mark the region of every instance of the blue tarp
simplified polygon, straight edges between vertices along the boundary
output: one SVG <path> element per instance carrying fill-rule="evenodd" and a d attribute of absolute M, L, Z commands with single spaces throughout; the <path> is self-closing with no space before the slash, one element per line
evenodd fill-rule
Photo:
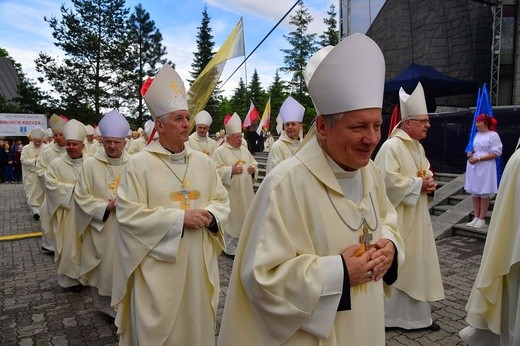
<path fill-rule="evenodd" d="M 428 97 L 437 97 L 475 93 L 478 91 L 478 83 L 473 81 L 467 81 L 450 77 L 441 73 L 431 66 L 421 65 L 412 63 L 407 69 L 397 76 L 385 82 L 385 93 L 397 93 L 401 86 L 408 93 L 412 93 L 420 81 Z"/>

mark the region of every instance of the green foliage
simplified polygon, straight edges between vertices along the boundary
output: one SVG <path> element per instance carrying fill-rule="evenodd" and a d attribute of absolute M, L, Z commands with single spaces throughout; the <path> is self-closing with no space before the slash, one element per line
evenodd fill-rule
<path fill-rule="evenodd" d="M 250 81 L 248 90 L 249 94 L 249 97 L 253 102 L 256 106 L 260 113 L 262 108 L 267 101 L 268 97 L 262 88 L 258 73 L 256 69 L 255 69 Z"/>
<path fill-rule="evenodd" d="M 63 50 L 66 57 L 61 63 L 47 54 L 41 52 L 35 62 L 37 70 L 45 75 L 47 81 L 54 87 L 55 91 L 60 97 L 60 102 L 67 110 L 69 116 L 82 121 L 93 112 L 96 120 L 100 118 L 102 108 L 115 108 L 123 103 L 118 99 L 122 93 L 117 89 L 122 87 L 114 76 L 121 74 L 125 66 L 128 43 L 126 20 L 129 13 L 124 0 L 72 0 L 73 10 L 61 5 L 61 19 L 44 17 L 51 27 L 55 41 L 55 45 Z M 75 113 L 83 109 L 86 113 Z"/>
<path fill-rule="evenodd" d="M 247 93 L 246 86 L 242 78 L 240 78 L 238 87 L 234 91 L 234 93 L 231 99 L 232 112 L 229 113 L 237 112 L 241 118 L 243 120 L 247 113 L 249 109 L 250 105 L 250 100 Z"/>
<path fill-rule="evenodd" d="M 286 91 L 286 87 L 285 83 L 281 78 L 278 71 L 276 71 L 273 81 L 268 89 L 269 96 L 271 97 L 271 115 L 270 132 L 277 135 L 276 131 L 274 130 L 276 126 L 275 120 L 279 113 L 280 108 L 283 103 L 288 96 Z"/>
<path fill-rule="evenodd" d="M 292 74 L 292 80 L 288 83 L 292 93 L 296 95 L 295 99 L 299 101 L 306 97 L 307 91 L 304 79 L 304 70 L 307 62 L 317 49 L 316 42 L 316 34 L 308 34 L 308 27 L 313 19 L 312 17 L 301 1 L 299 7 L 295 14 L 291 17 L 290 24 L 295 26 L 295 30 L 284 36 L 292 48 L 288 49 L 280 49 L 285 54 L 284 59 L 285 66 L 281 68 L 281 71 Z"/>
<path fill-rule="evenodd" d="M 197 45 L 197 50 L 194 54 L 194 59 L 191 65 L 192 69 L 190 72 L 192 79 L 188 81 L 191 85 L 211 60 L 215 54 L 213 51 L 214 45 L 213 36 L 211 33 L 212 30 L 210 26 L 210 18 L 207 11 L 207 6 L 205 6 L 202 15 L 201 25 L 196 29 L 198 29 L 196 41 Z M 206 105 L 205 109 L 213 116 L 218 112 L 218 107 L 220 91 L 219 92 L 218 84 Z"/>
<path fill-rule="evenodd" d="M 202 14 L 202 18 L 201 25 L 196 29 L 198 30 L 197 35 L 196 41 L 197 47 L 197 52 L 194 52 L 194 60 L 191 65 L 193 70 L 189 73 L 193 79 L 189 81 L 190 85 L 199 75 L 208 63 L 213 57 L 215 53 L 213 52 L 214 44 L 213 37 L 211 33 L 212 30 L 209 25 L 210 23 L 210 18 L 207 11 L 207 7 L 205 6 Z"/>
<path fill-rule="evenodd" d="M 327 13 L 328 17 L 323 19 L 323 23 L 327 26 L 327 30 L 319 36 L 321 40 L 320 42 L 320 46 L 323 47 L 330 45 L 334 46 L 339 43 L 339 33 L 337 21 L 337 13 L 335 9 L 335 5 L 331 4 L 328 12 Z"/>
<path fill-rule="evenodd" d="M 133 130 L 143 126 L 148 117 L 146 111 L 145 103 L 140 91 L 143 82 L 150 76 L 155 75 L 157 71 L 163 64 L 168 63 L 164 57 L 167 53 L 166 47 L 162 43 L 162 35 L 155 25 L 155 22 L 150 18 L 150 14 L 143 8 L 141 4 L 138 4 L 129 18 L 127 22 L 128 34 L 128 47 L 126 52 L 123 71 L 118 77 L 120 86 L 126 86 L 118 90 L 121 92 L 120 97 L 123 101 L 122 106 L 126 106 L 131 112 L 129 121 Z"/>

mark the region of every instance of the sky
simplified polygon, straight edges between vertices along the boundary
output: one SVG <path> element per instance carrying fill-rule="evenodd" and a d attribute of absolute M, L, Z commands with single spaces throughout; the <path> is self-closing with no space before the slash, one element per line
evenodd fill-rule
<path fill-rule="evenodd" d="M 225 40 L 242 16 L 244 23 L 246 57 L 292 6 L 296 0 L 273 0 L 269 1 L 247 0 L 126 0 L 126 6 L 133 10 L 139 2 L 148 12 L 163 36 L 163 44 L 167 49 L 166 58 L 175 63 L 177 72 L 186 81 L 190 76 L 193 53 L 197 50 L 196 45 L 197 27 L 201 24 L 203 8 L 206 4 L 216 51 Z M 61 19 L 60 5 L 64 4 L 66 8 L 74 8 L 70 0 L 0 0 L 0 47 L 5 49 L 14 60 L 22 65 L 23 72 L 34 81 L 40 76 L 36 71 L 34 62 L 40 51 L 58 59 L 63 57 L 63 52 L 55 46 L 51 28 L 43 17 Z M 271 84 L 277 69 L 283 66 L 284 55 L 281 49 L 291 48 L 285 37 L 295 28 L 289 24 L 290 16 L 296 11 L 296 7 L 237 72 L 229 80 L 222 88 L 224 96 L 230 96 L 237 86 L 240 76 L 247 84 L 256 68 L 262 87 L 266 88 Z M 351 0 L 351 32 L 365 33 L 386 0 Z M 314 19 L 309 28 L 309 33 L 322 34 L 326 28 L 323 22 L 332 3 L 339 14 L 339 0 L 304 0 L 305 7 Z M 238 57 L 228 61 L 221 77 L 222 82 L 228 79 L 245 57 Z M 289 80 L 291 76 L 281 74 L 282 79 Z M 49 90 L 49 85 L 40 85 L 45 90 Z"/>

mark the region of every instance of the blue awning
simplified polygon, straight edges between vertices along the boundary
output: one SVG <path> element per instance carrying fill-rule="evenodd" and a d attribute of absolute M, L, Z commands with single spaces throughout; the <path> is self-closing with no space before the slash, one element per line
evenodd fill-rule
<path fill-rule="evenodd" d="M 467 81 L 450 77 L 441 73 L 431 66 L 421 65 L 413 63 L 399 75 L 385 82 L 385 93 L 397 93 L 401 86 L 408 93 L 412 92 L 420 81 L 427 97 L 437 97 L 476 93 L 478 89 L 478 83 L 474 81 Z"/>

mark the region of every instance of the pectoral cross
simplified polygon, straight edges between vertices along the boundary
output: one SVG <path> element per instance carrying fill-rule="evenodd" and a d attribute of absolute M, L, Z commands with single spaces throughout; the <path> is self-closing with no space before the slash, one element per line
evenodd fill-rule
<path fill-rule="evenodd" d="M 417 173 L 417 177 L 426 177 L 426 172 L 423 168 L 423 170 L 418 170 Z"/>
<path fill-rule="evenodd" d="M 190 190 L 188 181 L 183 181 L 182 185 L 180 190 L 176 192 L 172 192 L 170 196 L 171 196 L 171 200 L 180 202 L 181 206 L 181 209 L 186 210 L 190 209 L 190 201 L 198 199 L 200 196 L 200 192 L 197 190 Z"/>
<path fill-rule="evenodd" d="M 120 183 L 120 175 L 117 175 L 114 180 L 110 183 L 108 185 L 109 190 L 113 192 L 115 195 L 117 192 L 117 190 Z"/>
<path fill-rule="evenodd" d="M 236 165 L 238 166 L 242 166 L 245 162 L 244 160 L 240 158 L 240 159 L 237 160 Z"/>
<path fill-rule="evenodd" d="M 363 253 L 367 251 L 370 247 L 371 246 L 370 242 L 372 241 L 373 237 L 371 233 L 369 232 L 369 228 L 366 220 L 363 216 L 362 221 L 362 223 L 360 228 L 361 234 L 359 237 L 359 241 L 362 245 L 361 249 L 357 252 Z"/>

